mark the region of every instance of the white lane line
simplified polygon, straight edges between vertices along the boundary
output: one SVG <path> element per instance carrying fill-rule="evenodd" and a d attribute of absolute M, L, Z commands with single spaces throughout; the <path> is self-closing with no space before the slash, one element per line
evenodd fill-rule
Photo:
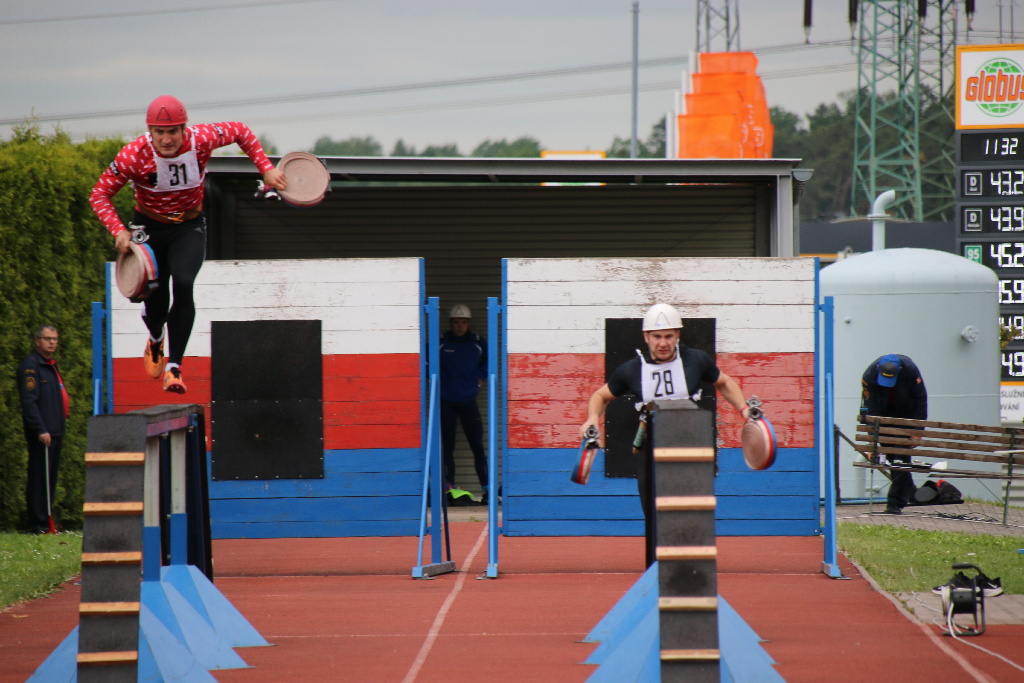
<path fill-rule="evenodd" d="M 424 664 L 435 642 L 449 611 L 464 583 L 467 575 L 467 571 L 461 571 L 444 603 L 439 610 L 431 627 L 415 659 L 403 680 L 403 683 L 413 683 Z M 485 525 L 474 546 L 462 565 L 468 569 L 487 538 L 488 527 Z"/>

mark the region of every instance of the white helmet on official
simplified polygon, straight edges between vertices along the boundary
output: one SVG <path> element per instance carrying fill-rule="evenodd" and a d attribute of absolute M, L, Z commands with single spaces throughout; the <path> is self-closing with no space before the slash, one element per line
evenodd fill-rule
<path fill-rule="evenodd" d="M 464 304 L 457 304 L 450 309 L 449 318 L 458 318 L 471 319 L 471 312 L 468 306 Z"/>
<path fill-rule="evenodd" d="M 658 303 L 653 306 L 644 314 L 642 330 L 645 332 L 650 331 L 672 329 L 679 329 L 683 327 L 681 317 L 678 311 L 671 305 Z"/>

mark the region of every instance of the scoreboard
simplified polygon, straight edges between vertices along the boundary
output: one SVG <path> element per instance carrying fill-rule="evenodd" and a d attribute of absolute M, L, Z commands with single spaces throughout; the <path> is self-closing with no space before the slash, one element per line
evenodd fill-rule
<path fill-rule="evenodd" d="M 966 258 L 992 268 L 999 278 L 999 301 L 1000 323 L 1007 327 L 1024 328 L 1024 129 L 956 130 L 956 176 L 957 194 L 956 211 L 958 252 Z M 1024 337 L 1015 339 L 1001 351 L 1002 381 L 1024 381 Z"/>

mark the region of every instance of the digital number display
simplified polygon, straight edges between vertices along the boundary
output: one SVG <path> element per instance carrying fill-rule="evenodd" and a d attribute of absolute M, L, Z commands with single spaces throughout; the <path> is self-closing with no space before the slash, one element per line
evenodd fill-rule
<path fill-rule="evenodd" d="M 1012 197 L 1019 197 L 1024 199 L 1024 168 L 1010 168 L 1006 169 L 996 168 L 998 169 L 970 170 L 961 170 L 961 196 L 966 198 L 987 197 L 1003 198 Z"/>
<path fill-rule="evenodd" d="M 1024 304 L 1024 279 L 1017 279 L 1012 278 L 1008 279 L 1001 279 L 999 283 L 999 303 L 1002 305 Z"/>
<path fill-rule="evenodd" d="M 961 133 L 961 153 L 960 158 L 962 162 L 1003 161 L 1024 160 L 1024 136 L 1011 133 L 993 133 L 988 132 L 979 134 Z"/>
<path fill-rule="evenodd" d="M 1024 232 L 1024 204 L 1019 206 L 1005 205 L 997 205 L 962 207 L 962 217 L 961 232 L 989 233 L 1008 232 Z"/>
<path fill-rule="evenodd" d="M 994 269 L 1024 269 L 1024 241 L 1020 242 L 993 242 L 977 244 L 963 244 L 963 254 L 965 258 L 977 262 Z"/>
<path fill-rule="evenodd" d="M 1024 340 L 1024 315 L 1020 314 L 1011 314 L 1009 315 L 999 315 L 999 321 L 1000 327 L 1021 331 L 1017 335 L 1013 337 L 1013 341 Z"/>
<path fill-rule="evenodd" d="M 1001 351 L 1002 377 L 1017 379 L 1024 377 L 1024 351 Z"/>

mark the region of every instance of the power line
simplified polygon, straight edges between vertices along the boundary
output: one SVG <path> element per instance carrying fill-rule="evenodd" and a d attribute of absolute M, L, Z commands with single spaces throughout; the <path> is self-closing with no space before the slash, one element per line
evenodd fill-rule
<path fill-rule="evenodd" d="M 602 64 L 464 78 L 391 85 L 263 97 L 189 103 L 188 108 L 195 111 L 274 104 L 281 104 L 330 99 L 339 99 L 461 87 L 466 87 L 562 77 L 588 75 L 625 70 L 632 67 L 631 62 L 614 62 Z M 62 122 L 138 115 L 139 111 L 137 107 L 130 108 L 33 116 L 32 120 L 38 122 Z M 755 52 L 765 55 L 849 46 L 854 43 L 850 39 L 816 43 L 797 43 L 760 48 Z M 685 67 L 689 65 L 689 56 L 676 56 L 640 60 L 639 66 L 644 69 L 672 66 Z M 25 121 L 24 117 L 0 119 L 0 125 L 16 125 Z"/>
<path fill-rule="evenodd" d="M 630 86 L 623 86 L 511 96 L 469 99 L 436 103 L 367 108 L 312 114 L 304 111 L 301 115 L 291 115 L 272 117 L 246 117 L 250 125 L 269 125 L 285 123 L 323 121 L 414 114 L 443 111 L 476 109 L 497 106 L 511 106 L 546 102 L 619 96 L 628 93 Z M 763 79 L 798 77 L 847 71 L 852 72 L 857 68 L 854 62 L 840 63 L 766 72 L 761 75 Z M 678 90 L 679 81 L 662 81 L 643 85 L 638 89 L 643 92 L 653 92 Z"/>
<path fill-rule="evenodd" d="M 203 6 L 184 8 L 176 6 L 171 9 L 142 10 L 83 15 L 73 15 L 61 17 L 46 17 L 22 19 L 0 19 L 0 25 L 20 25 L 124 18 L 130 17 L 218 11 L 255 8 L 285 5 L 306 4 L 324 2 L 333 2 L 338 0 L 265 0 L 257 2 L 251 2 L 231 5 L 211 6 Z"/>

